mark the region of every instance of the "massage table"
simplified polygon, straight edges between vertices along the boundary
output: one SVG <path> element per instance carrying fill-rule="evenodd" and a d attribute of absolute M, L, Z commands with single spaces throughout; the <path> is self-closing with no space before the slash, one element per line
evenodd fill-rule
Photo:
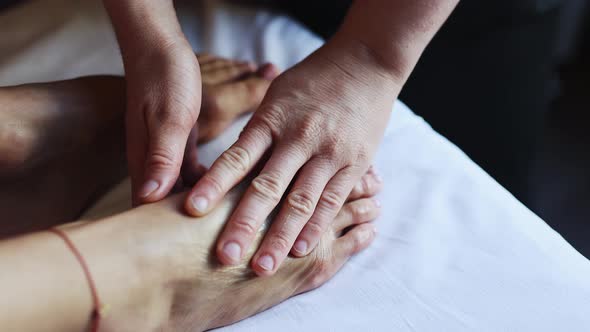
<path fill-rule="evenodd" d="M 374 162 L 385 184 L 381 194 L 382 214 L 375 222 L 379 234 L 367 250 L 352 258 L 336 276 L 319 289 L 290 299 L 262 313 L 220 330 L 227 331 L 590 331 L 590 263 L 542 220 L 525 207 L 450 142 L 436 133 L 427 123 L 399 101 L 394 106 L 390 122 Z M 0 13 L 0 85 L 55 80 L 94 74 L 122 74 L 123 70 L 115 37 L 100 1 L 38 0 Z M 283 69 L 289 68 L 322 45 L 323 41 L 289 18 L 268 11 L 243 8 L 220 1 L 179 3 L 178 10 L 184 31 L 196 50 L 222 56 L 259 62 L 271 61 Z M 208 165 L 233 142 L 249 118 L 243 117 L 220 137 L 201 147 L 200 160 Z M 125 181 L 104 197 L 86 215 L 129 208 L 129 182 Z"/>

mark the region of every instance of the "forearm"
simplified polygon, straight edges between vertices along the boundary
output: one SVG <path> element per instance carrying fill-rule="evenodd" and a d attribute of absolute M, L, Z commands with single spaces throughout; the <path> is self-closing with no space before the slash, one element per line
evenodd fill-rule
<path fill-rule="evenodd" d="M 356 51 L 355 55 L 360 61 L 384 70 L 402 85 L 412 71 L 422 52 L 457 4 L 459 0 L 357 0 L 352 6 L 342 26 L 333 39 L 327 44 L 342 45 L 352 44 Z"/>
<path fill-rule="evenodd" d="M 88 283 L 76 258 L 60 238 L 48 232 L 40 232 L 0 242 L 0 282 L 2 294 L 0 301 L 0 325 L 6 331 L 84 331 L 90 322 L 92 309 L 92 299 Z M 109 309 L 100 325 L 119 331 L 147 331 L 168 313 L 162 308 L 148 304 L 159 303 L 166 295 L 162 280 L 158 280 L 160 274 L 151 272 L 154 267 L 145 262 L 159 262 L 146 254 L 145 245 L 128 227 L 139 221 L 126 219 L 123 215 L 107 220 L 94 223 L 66 226 L 65 231 L 86 260 L 96 285 L 100 300 Z M 159 301 L 151 301 L 157 297 Z"/>

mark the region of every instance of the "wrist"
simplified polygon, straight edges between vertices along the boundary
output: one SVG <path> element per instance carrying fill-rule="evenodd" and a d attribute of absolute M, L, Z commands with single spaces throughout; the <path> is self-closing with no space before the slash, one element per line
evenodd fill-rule
<path fill-rule="evenodd" d="M 140 60 L 144 58 L 158 56 L 167 52 L 171 48 L 180 43 L 187 43 L 178 21 L 172 0 L 130 0 L 126 1 L 114 0 L 103 0 L 104 5 L 111 19 L 119 44 L 124 62 L 126 66 L 134 61 Z"/>
<path fill-rule="evenodd" d="M 332 81 L 333 88 L 340 93 L 355 95 L 359 98 L 372 98 L 366 101 L 372 105 L 388 105 L 385 107 L 372 107 L 371 110 L 381 109 L 390 111 L 393 103 L 399 94 L 404 83 L 394 71 L 387 67 L 370 51 L 364 45 L 360 45 L 352 40 L 332 40 L 310 57 L 309 63 L 315 63 L 319 66 L 313 72 L 319 72 Z"/>
<path fill-rule="evenodd" d="M 390 52 L 384 52 L 367 41 L 361 38 L 356 38 L 345 32 L 340 31 L 324 46 L 327 51 L 334 55 L 335 60 L 344 63 L 350 63 L 350 70 L 359 73 L 361 77 L 364 76 L 371 80 L 379 77 L 382 84 L 397 91 L 396 95 L 398 94 L 410 74 L 412 69 L 401 60 L 399 55 L 395 55 Z"/>

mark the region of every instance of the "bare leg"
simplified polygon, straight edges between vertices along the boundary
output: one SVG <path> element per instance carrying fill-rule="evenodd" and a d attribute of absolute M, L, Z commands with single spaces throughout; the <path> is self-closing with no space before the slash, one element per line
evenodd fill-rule
<path fill-rule="evenodd" d="M 123 117 L 121 106 L 124 102 L 123 82 L 120 78 L 108 77 L 97 77 L 45 84 L 36 84 L 2 89 L 0 93 L 3 106 L 0 116 L 3 122 L 13 125 L 3 127 L 0 136 L 0 154 L 3 158 L 0 162 L 0 211 L 3 216 L 0 231 L 1 236 L 42 229 L 54 224 L 76 219 L 79 214 L 92 200 L 125 175 L 124 151 L 120 143 L 123 139 Z"/>
<path fill-rule="evenodd" d="M 126 175 L 123 114 L 125 107 L 124 79 L 120 77 L 88 77 L 68 81 L 1 88 L 0 133 L 0 213 L 4 216 L 0 225 L 0 237 L 47 228 L 52 225 L 76 219 L 88 205 Z M 204 62 L 215 66 L 204 66 L 203 75 L 205 82 L 202 115 L 199 121 L 199 136 L 194 138 L 193 144 L 213 138 L 229 125 L 236 117 L 255 108 L 261 100 L 272 79 L 278 74 L 272 66 L 266 65 L 260 68 L 244 63 L 209 56 Z"/>

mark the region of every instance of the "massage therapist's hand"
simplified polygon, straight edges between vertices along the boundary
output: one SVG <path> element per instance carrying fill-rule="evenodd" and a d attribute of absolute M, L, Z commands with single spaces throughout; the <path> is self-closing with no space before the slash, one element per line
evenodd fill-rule
<path fill-rule="evenodd" d="M 191 47 L 181 30 L 172 0 L 103 0 L 104 5 L 111 18 L 121 50 L 127 82 L 127 105 L 126 122 L 128 166 L 131 177 L 134 205 L 161 200 L 170 191 L 177 181 L 185 152 L 185 146 L 198 117 L 201 104 L 201 81 L 199 65 Z"/>
<path fill-rule="evenodd" d="M 196 144 L 187 144 L 187 140 L 197 121 L 201 104 L 201 76 L 197 59 L 188 43 L 181 42 L 170 46 L 165 52 L 157 52 L 133 66 L 126 66 L 128 101 L 126 117 L 127 151 L 129 170 L 131 177 L 134 203 L 138 204 L 157 201 L 165 197 L 170 191 L 178 179 L 185 154 L 185 146 L 194 147 L 194 151 L 186 151 L 186 156 L 196 158 Z M 193 164 L 198 164 L 195 159 Z"/>
<path fill-rule="evenodd" d="M 313 249 L 340 209 L 354 185 L 367 170 L 385 129 L 394 100 L 399 90 L 395 80 L 379 71 L 377 67 L 363 62 L 354 56 L 354 52 L 336 52 L 327 46 L 314 54 L 305 61 L 281 75 L 273 82 L 263 101 L 236 143 L 221 155 L 208 172 L 199 181 L 185 203 L 190 214 L 203 215 L 215 207 L 227 192 L 259 164 L 263 168 L 249 187 L 230 219 L 218 241 L 217 248 L 218 257 L 224 264 L 237 264 L 252 244 L 259 227 L 286 193 L 285 199 L 269 231 L 252 260 L 252 267 L 260 276 L 274 273 L 290 251 L 297 256 L 304 256 Z"/>

